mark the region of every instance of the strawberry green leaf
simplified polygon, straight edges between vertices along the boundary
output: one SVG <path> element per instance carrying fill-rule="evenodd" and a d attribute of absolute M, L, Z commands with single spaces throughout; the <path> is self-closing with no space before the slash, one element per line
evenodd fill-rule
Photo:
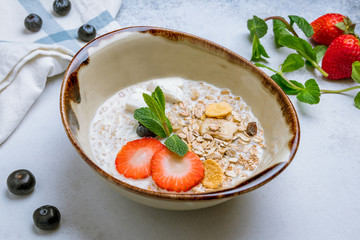
<path fill-rule="evenodd" d="M 320 90 L 318 85 L 315 79 L 310 79 L 305 82 L 305 89 L 298 93 L 297 98 L 299 101 L 310 104 L 315 104 L 319 103 L 320 99 Z"/>
<path fill-rule="evenodd" d="M 145 108 L 140 108 L 135 110 L 134 114 L 134 118 L 151 131 L 157 135 L 163 138 L 165 138 L 167 136 L 162 123 L 158 117 L 149 109 L 151 108 L 143 107 Z"/>
<path fill-rule="evenodd" d="M 334 25 L 345 32 L 347 30 L 346 26 L 344 22 L 339 22 Z"/>
<path fill-rule="evenodd" d="M 281 88 L 286 94 L 291 95 L 296 95 L 304 89 L 306 88 L 302 85 L 302 84 L 295 81 L 287 82 L 282 76 L 278 74 L 275 74 L 270 77 L 281 87 Z M 294 82 L 298 83 L 299 84 L 294 84 Z"/>
<path fill-rule="evenodd" d="M 342 22 L 339 22 L 335 24 L 335 26 L 342 30 L 344 33 L 345 34 L 354 34 L 355 28 L 355 24 L 353 24 L 351 20 L 349 19 L 351 18 L 345 17 L 344 17 Z"/>
<path fill-rule="evenodd" d="M 287 35 L 291 35 L 287 29 L 287 27 L 285 23 L 277 19 L 273 19 L 273 30 L 275 41 L 275 42 L 278 46 L 282 46 L 279 43 L 279 39 L 283 36 Z"/>
<path fill-rule="evenodd" d="M 360 109 L 360 92 L 358 92 L 358 93 L 354 99 L 355 106 L 359 109 Z"/>
<path fill-rule="evenodd" d="M 310 38 L 314 33 L 314 31 L 312 27 L 304 18 L 297 16 L 293 15 L 289 15 L 290 20 L 290 24 L 292 27 L 294 23 L 303 31 L 306 36 L 306 37 Z"/>
<path fill-rule="evenodd" d="M 298 54 L 299 54 L 307 60 L 315 62 L 316 60 L 316 53 L 308 42 L 303 39 L 294 36 L 288 35 L 284 36 L 282 36 L 279 41 L 280 44 L 286 47 L 296 50 Z"/>
<path fill-rule="evenodd" d="M 166 139 L 165 144 L 168 149 L 173 152 L 177 154 L 182 157 L 185 156 L 188 151 L 188 147 L 186 143 L 177 136 L 179 135 L 173 134 L 173 135 Z"/>
<path fill-rule="evenodd" d="M 351 78 L 358 83 L 360 83 L 360 63 L 359 61 L 355 61 L 354 63 L 353 61 L 352 68 Z"/>
<path fill-rule="evenodd" d="M 284 72 L 291 72 L 299 69 L 303 67 L 304 67 L 304 61 L 302 57 L 298 54 L 292 53 L 287 57 L 281 66 L 281 71 Z"/>

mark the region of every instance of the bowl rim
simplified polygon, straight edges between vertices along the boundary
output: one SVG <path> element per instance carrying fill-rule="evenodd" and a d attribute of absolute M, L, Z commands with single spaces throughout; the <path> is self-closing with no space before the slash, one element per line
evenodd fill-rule
<path fill-rule="evenodd" d="M 288 97 L 276 83 L 263 71 L 245 58 L 230 50 L 216 43 L 194 35 L 175 30 L 160 27 L 148 26 L 134 26 L 115 30 L 100 36 L 87 43 L 74 55 L 65 72 L 61 87 L 60 96 L 60 111 L 62 122 L 68 137 L 72 144 L 83 159 L 93 170 L 108 181 L 124 190 L 129 191 L 135 194 L 151 198 L 172 201 L 182 201 L 205 200 L 230 198 L 240 194 L 248 192 L 258 188 L 269 182 L 281 173 L 292 161 L 298 149 L 300 138 L 300 126 L 296 111 L 293 105 Z M 69 84 L 70 75 L 76 71 L 85 63 L 88 55 L 87 50 L 91 47 L 96 46 L 102 41 L 114 35 L 123 33 L 125 32 L 131 32 L 148 33 L 154 36 L 160 36 L 175 41 L 180 40 L 213 53 L 217 53 L 229 61 L 246 68 L 258 76 L 262 83 L 272 94 L 276 96 L 277 101 L 282 107 L 282 113 L 286 120 L 287 125 L 289 125 L 293 137 L 288 143 L 290 153 L 288 161 L 278 163 L 271 167 L 253 176 L 232 188 L 204 193 L 172 193 L 153 191 L 136 187 L 113 177 L 98 166 L 88 157 L 77 142 L 71 130 L 69 120 L 66 116 L 67 108 L 66 102 L 68 95 Z"/>

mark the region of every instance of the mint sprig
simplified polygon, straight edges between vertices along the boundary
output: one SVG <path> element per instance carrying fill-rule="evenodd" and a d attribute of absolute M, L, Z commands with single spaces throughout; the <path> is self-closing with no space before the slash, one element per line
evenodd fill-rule
<path fill-rule="evenodd" d="M 159 86 L 157 86 L 154 91 L 151 95 L 143 93 L 144 100 L 148 107 L 139 108 L 135 110 L 134 114 L 134 118 L 147 128 L 158 136 L 162 138 L 168 137 L 165 142 L 166 147 L 173 152 L 180 156 L 184 156 L 188 151 L 188 147 L 184 141 L 179 138 L 176 134 L 171 135 L 173 129 L 170 120 L 166 117 L 165 110 L 165 98 L 163 92 Z"/>
<path fill-rule="evenodd" d="M 266 35 L 268 28 L 268 27 L 264 20 L 255 16 L 253 16 L 253 18 L 248 20 L 247 23 L 247 28 L 249 29 L 252 40 L 252 56 L 251 60 L 254 61 L 260 60 L 264 59 L 262 57 L 270 58 L 263 46 L 260 42 L 260 38 L 261 38 Z"/>
<path fill-rule="evenodd" d="M 289 15 L 290 23 L 280 16 L 274 16 L 261 19 L 255 16 L 247 21 L 251 37 L 253 37 L 253 48 L 251 60 L 254 61 L 263 60 L 259 52 L 266 52 L 259 40 L 267 34 L 267 26 L 266 21 L 273 20 L 273 31 L 275 43 L 279 47 L 286 47 L 297 51 L 289 55 L 280 66 L 278 71 L 260 63 L 255 63 L 256 66 L 266 68 L 275 73 L 271 77 L 282 89 L 287 95 L 296 95 L 298 100 L 310 104 L 315 104 L 319 103 L 321 94 L 326 93 L 332 93 L 336 94 L 358 89 L 360 86 L 355 86 L 339 90 L 330 90 L 320 89 L 315 79 L 309 79 L 303 83 L 293 80 L 288 80 L 284 73 L 295 71 L 303 67 L 305 62 L 307 67 L 315 68 L 327 78 L 328 75 L 319 65 L 328 47 L 323 45 L 318 45 L 314 47 L 307 41 L 299 37 L 294 28 L 294 24 L 303 32 L 306 37 L 311 37 L 314 32 L 313 28 L 304 18 L 293 15 Z M 352 73 L 351 77 L 355 82 L 360 83 L 360 61 L 355 61 L 352 66 Z M 348 19 L 344 19 L 344 23 L 336 25 L 341 29 L 347 28 L 347 30 L 353 31 L 354 26 Z M 355 106 L 360 109 L 360 91 L 354 98 Z"/>
<path fill-rule="evenodd" d="M 285 60 L 281 66 L 279 72 L 263 64 L 259 63 L 255 63 L 255 66 L 265 68 L 275 73 L 271 77 L 282 89 L 286 94 L 291 95 L 297 95 L 297 99 L 302 102 L 310 104 L 316 104 L 320 102 L 320 97 L 322 93 L 340 93 L 352 90 L 359 89 L 360 86 L 356 86 L 344 89 L 338 90 L 328 90 L 320 89 L 315 79 L 309 79 L 303 84 L 297 81 L 293 80 L 289 80 L 285 77 L 284 72 L 294 71 L 298 69 L 304 62 L 300 63 L 300 59 L 294 55 L 290 54 Z M 355 82 L 360 83 L 360 61 L 355 61 L 352 65 L 352 78 Z M 356 107 L 360 109 L 360 91 L 354 99 L 354 103 Z"/>
<path fill-rule="evenodd" d="M 143 107 L 143 108 L 136 109 L 134 113 L 134 118 L 151 131 L 162 138 L 168 137 L 167 136 L 166 131 L 165 131 L 162 123 L 158 117 L 147 107 Z"/>
<path fill-rule="evenodd" d="M 291 95 L 297 95 L 297 99 L 302 102 L 310 104 L 315 104 L 319 103 L 320 99 L 320 90 L 318 85 L 314 79 L 310 79 L 305 82 L 305 85 L 297 81 L 293 80 L 288 80 L 284 75 L 284 68 L 288 72 L 296 70 L 304 66 L 304 61 L 301 57 L 296 54 L 290 54 L 285 60 L 281 67 L 279 71 L 277 71 L 263 64 L 259 63 L 255 63 L 256 66 L 266 68 L 275 73 L 271 77 L 283 90 L 286 94 Z"/>
<path fill-rule="evenodd" d="M 155 134 L 163 138 L 170 136 L 172 129 L 171 123 L 168 119 L 165 114 L 165 98 L 161 88 L 157 86 L 151 96 L 143 92 L 143 97 L 145 102 L 148 106 L 148 108 L 140 108 L 135 110 L 134 114 L 134 118 Z"/>
<path fill-rule="evenodd" d="M 286 47 L 296 50 L 299 55 L 301 56 L 317 69 L 326 77 L 328 76 L 328 72 L 327 74 L 318 64 L 317 60 L 318 60 L 316 52 L 312 47 L 310 43 L 301 38 L 289 35 L 285 36 L 284 36 L 279 39 L 279 44 Z"/>

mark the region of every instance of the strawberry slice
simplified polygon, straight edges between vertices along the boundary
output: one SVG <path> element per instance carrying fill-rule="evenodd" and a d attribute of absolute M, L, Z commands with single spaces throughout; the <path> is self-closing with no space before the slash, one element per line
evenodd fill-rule
<path fill-rule="evenodd" d="M 117 155 L 115 162 L 116 168 L 119 173 L 124 175 L 126 178 L 141 179 L 148 177 L 151 173 L 150 163 L 153 156 L 155 152 L 164 147 L 164 146 L 159 140 L 151 138 L 143 138 L 128 142 L 125 146 L 123 146 Z"/>
<path fill-rule="evenodd" d="M 163 189 L 170 191 L 174 191 L 178 192 L 191 190 L 190 189 L 200 183 L 204 176 L 204 168 L 202 163 L 198 156 L 193 152 L 188 152 L 184 157 L 180 157 L 180 156 L 172 152 L 165 147 L 155 153 L 151 161 L 151 174 L 153 179 L 157 186 Z"/>

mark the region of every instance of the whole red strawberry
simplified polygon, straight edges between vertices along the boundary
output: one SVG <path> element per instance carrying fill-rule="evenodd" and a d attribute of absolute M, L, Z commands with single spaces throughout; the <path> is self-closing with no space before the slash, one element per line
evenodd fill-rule
<path fill-rule="evenodd" d="M 314 33 L 312 37 L 314 41 L 319 44 L 328 45 L 336 38 L 341 35 L 354 33 L 354 26 L 349 18 L 343 15 L 335 13 L 329 13 L 320 17 L 312 22 L 311 25 L 313 27 Z"/>
<path fill-rule="evenodd" d="M 359 40 L 356 36 L 348 34 L 349 35 L 342 35 L 338 37 L 331 43 L 326 52 L 323 58 L 322 63 L 322 69 L 329 74 L 327 78 L 332 80 L 339 79 L 350 78 L 352 70 L 352 63 L 355 61 L 360 61 L 360 47 Z"/>

